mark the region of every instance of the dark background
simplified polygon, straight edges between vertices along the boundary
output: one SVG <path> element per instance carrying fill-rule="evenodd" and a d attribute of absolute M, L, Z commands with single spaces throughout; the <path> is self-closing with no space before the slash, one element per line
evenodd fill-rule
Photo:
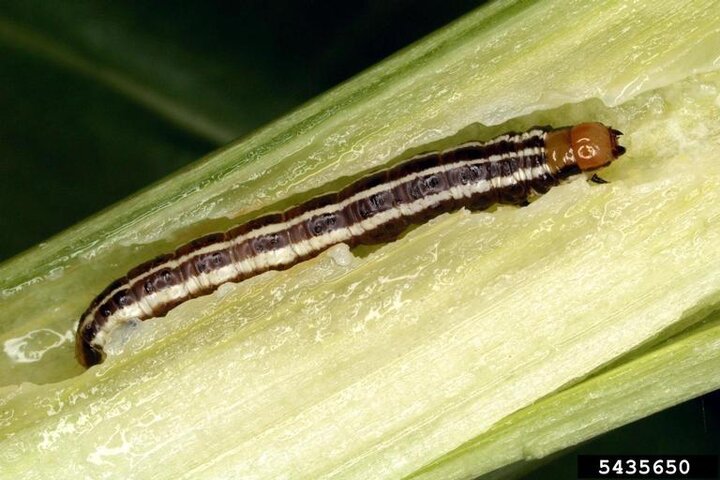
<path fill-rule="evenodd" d="M 159 179 L 237 137 L 241 137 L 476 7 L 481 2 L 465 0 L 332 2 L 328 1 L 224 2 L 202 0 L 131 2 L 17 0 L 0 3 L 0 261 L 8 258 Z M 545 463 L 528 478 L 574 478 L 576 453 L 719 453 L 720 396 L 717 392 L 670 409 L 610 433 Z"/>

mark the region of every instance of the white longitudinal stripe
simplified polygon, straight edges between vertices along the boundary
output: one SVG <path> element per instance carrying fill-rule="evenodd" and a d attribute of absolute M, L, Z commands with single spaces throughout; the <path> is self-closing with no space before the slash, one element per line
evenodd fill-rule
<path fill-rule="evenodd" d="M 299 257 L 308 253 L 321 251 L 328 247 L 377 228 L 383 224 L 403 216 L 411 216 L 446 200 L 470 197 L 475 194 L 487 192 L 497 185 L 509 186 L 517 182 L 520 175 L 529 181 L 550 173 L 546 165 L 538 167 L 520 169 L 512 175 L 484 180 L 454 187 L 378 213 L 369 218 L 345 228 L 336 229 L 314 238 L 295 243 L 276 250 L 262 253 L 253 257 L 256 265 L 263 265 L 270 268 L 290 264 Z M 138 317 L 139 308 L 133 305 L 129 305 L 113 313 L 90 342 L 94 346 L 103 346 L 107 335 L 122 322 Z M 149 304 L 158 306 L 186 298 L 188 290 L 183 285 L 179 284 L 143 297 Z M 218 269 L 197 276 L 204 277 L 203 284 L 217 286 L 238 277 L 237 266 L 232 263 Z"/>
<path fill-rule="evenodd" d="M 202 255 L 224 250 L 250 238 L 254 238 L 285 230 L 319 215 L 338 211 L 350 204 L 370 197 L 380 192 L 387 191 L 399 185 L 413 180 L 417 178 L 466 166 L 495 162 L 508 159 L 538 155 L 544 150 L 539 147 L 532 147 L 517 151 L 510 151 L 473 160 L 462 160 L 450 164 L 436 166 L 412 173 L 400 178 L 357 193 L 340 202 L 306 212 L 299 216 L 287 221 L 268 225 L 229 240 L 212 244 L 192 252 L 186 254 L 181 257 L 156 266 L 136 277 L 128 279 L 126 283 L 107 294 L 86 317 L 92 317 L 100 306 L 116 293 L 127 288 L 129 284 L 141 281 L 159 271 L 168 268 L 173 269 L 190 259 Z M 516 145 L 524 142 L 533 137 L 544 140 L 546 132 L 542 130 L 532 130 L 519 135 L 504 135 L 485 143 L 471 142 L 442 151 L 441 154 L 471 146 L 487 146 L 503 141 L 507 141 Z M 238 265 L 238 273 L 250 273 L 262 267 L 253 256 Z M 497 177 L 491 177 L 494 188 L 501 188 L 507 184 L 496 183 Z M 408 162 L 419 157 L 412 157 Z M 198 285 L 194 290 L 200 290 Z"/>

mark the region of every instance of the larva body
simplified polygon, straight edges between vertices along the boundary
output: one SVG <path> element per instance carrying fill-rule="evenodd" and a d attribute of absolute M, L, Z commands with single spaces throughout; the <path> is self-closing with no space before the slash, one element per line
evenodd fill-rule
<path fill-rule="evenodd" d="M 76 337 L 76 356 L 87 367 L 102 362 L 108 334 L 121 323 L 134 319 L 143 320 L 162 316 L 184 301 L 210 293 L 226 282 L 237 282 L 270 270 L 286 269 L 304 260 L 315 256 L 332 245 L 343 242 L 350 245 L 371 244 L 393 240 L 411 224 L 464 207 L 474 210 L 486 209 L 495 203 L 525 205 L 531 196 L 542 194 L 569 177 L 606 166 L 625 151 L 617 142 L 618 132 L 598 123 L 587 123 L 559 129 L 535 128 L 523 133 L 508 133 L 486 142 L 471 142 L 450 149 L 422 154 L 396 166 L 361 179 L 338 192 L 319 196 L 282 213 L 263 216 L 222 233 L 211 234 L 180 247 L 174 252 L 142 264 L 114 282 L 98 295 L 80 319 Z"/>

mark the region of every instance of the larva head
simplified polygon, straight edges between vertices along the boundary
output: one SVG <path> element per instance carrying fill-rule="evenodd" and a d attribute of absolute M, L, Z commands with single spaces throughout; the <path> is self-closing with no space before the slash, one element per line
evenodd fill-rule
<path fill-rule="evenodd" d="M 617 141 L 621 133 L 600 123 L 582 123 L 574 126 L 562 128 L 548 132 L 545 141 L 548 165 L 556 174 L 569 175 L 578 171 L 592 171 L 608 165 L 625 152 L 625 148 L 619 145 Z"/>
<path fill-rule="evenodd" d="M 622 133 L 599 123 L 582 123 L 570 128 L 571 147 L 578 167 L 583 171 L 592 171 L 606 166 L 625 152 L 625 148 L 617 144 L 617 137 Z"/>

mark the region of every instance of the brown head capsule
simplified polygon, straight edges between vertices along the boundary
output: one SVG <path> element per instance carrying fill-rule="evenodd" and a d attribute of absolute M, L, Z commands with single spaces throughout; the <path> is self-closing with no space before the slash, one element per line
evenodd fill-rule
<path fill-rule="evenodd" d="M 594 122 L 580 124 L 555 130 L 548 133 L 545 141 L 547 160 L 549 166 L 554 173 L 567 176 L 580 172 L 592 171 L 607 166 L 614 160 L 625 153 L 625 148 L 617 144 L 617 138 L 623 133 L 599 123 Z"/>

